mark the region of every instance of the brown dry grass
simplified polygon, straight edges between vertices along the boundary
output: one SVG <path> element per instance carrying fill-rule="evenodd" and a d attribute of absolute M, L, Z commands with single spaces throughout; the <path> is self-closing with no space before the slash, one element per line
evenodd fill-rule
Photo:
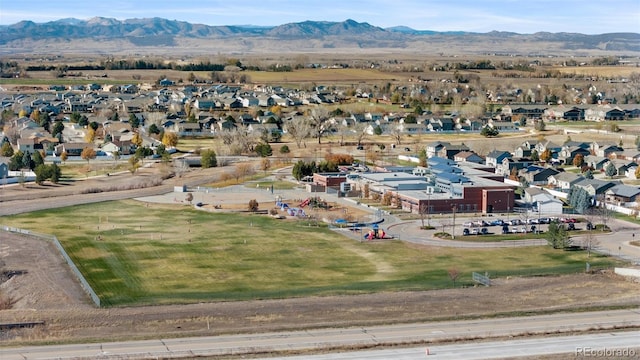
<path fill-rule="evenodd" d="M 628 77 L 632 75 L 630 74 L 636 73 L 636 74 L 640 73 L 640 68 L 632 66 L 584 66 L 580 67 L 555 67 L 552 69 L 560 72 L 564 74 L 575 74 L 587 76 L 614 77 Z"/>

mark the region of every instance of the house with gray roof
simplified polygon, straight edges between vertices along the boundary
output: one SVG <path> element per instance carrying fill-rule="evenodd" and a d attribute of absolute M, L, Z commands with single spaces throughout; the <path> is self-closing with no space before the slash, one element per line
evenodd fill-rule
<path fill-rule="evenodd" d="M 555 169 L 550 167 L 529 166 L 519 171 L 519 176 L 523 177 L 530 185 L 547 185 L 549 182 L 549 177 L 555 175 L 559 174 L 559 171 Z"/>
<path fill-rule="evenodd" d="M 639 187 L 620 184 L 612 187 L 605 191 L 606 201 L 609 203 L 614 203 L 619 206 L 624 206 L 628 203 L 636 203 L 639 198 L 640 193 L 640 189 Z"/>
<path fill-rule="evenodd" d="M 496 168 L 498 164 L 502 164 L 502 161 L 506 158 L 511 158 L 512 154 L 506 151 L 500 150 L 494 150 L 490 152 L 486 155 L 485 161 L 486 159 L 486 165 L 489 166 Z"/>
<path fill-rule="evenodd" d="M 549 176 L 549 184 L 559 189 L 567 191 L 574 185 L 580 181 L 586 179 L 581 175 L 577 174 L 568 172 L 561 172 L 554 175 Z"/>
<path fill-rule="evenodd" d="M 548 214 L 562 214 L 563 202 L 542 189 L 535 187 L 530 187 L 524 190 L 524 201 L 529 204 L 531 204 L 535 209 L 541 213 Z"/>
<path fill-rule="evenodd" d="M 594 198 L 599 195 L 603 194 L 609 189 L 617 185 L 618 184 L 622 184 L 618 181 L 607 181 L 596 179 L 588 179 L 584 178 L 579 181 L 573 184 L 574 187 L 584 189 L 590 196 Z"/>

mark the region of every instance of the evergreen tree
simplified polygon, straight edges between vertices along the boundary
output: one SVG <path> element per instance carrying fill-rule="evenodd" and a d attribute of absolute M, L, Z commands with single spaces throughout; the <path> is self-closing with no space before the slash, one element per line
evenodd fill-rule
<path fill-rule="evenodd" d="M 569 246 L 571 242 L 568 235 L 566 229 L 562 225 L 555 221 L 554 221 L 549 224 L 548 230 L 546 234 L 546 238 L 549 244 L 555 249 L 563 249 Z"/>
<path fill-rule="evenodd" d="M 159 134 L 160 132 L 160 130 L 156 124 L 151 124 L 149 127 L 149 133 L 152 134 Z"/>
<path fill-rule="evenodd" d="M 129 122 L 132 128 L 135 129 L 139 127 L 140 125 L 140 121 L 136 115 L 134 114 L 130 114 L 129 117 Z"/>
<path fill-rule="evenodd" d="M 208 150 L 203 150 L 201 153 L 201 164 L 202 168 L 218 167 L 217 166 L 217 159 L 216 154 L 214 150 L 210 150 L 206 149 Z"/>
<path fill-rule="evenodd" d="M 27 151 L 23 154 L 22 161 L 22 168 L 34 169 L 32 168 L 34 168 L 32 159 L 31 154 Z"/>
<path fill-rule="evenodd" d="M 45 164 L 44 163 L 44 159 L 40 151 L 35 151 L 32 157 L 32 159 L 34 167 Z"/>
<path fill-rule="evenodd" d="M 614 164 L 610 161 L 605 168 L 605 174 L 610 178 L 611 178 L 617 174 L 617 170 Z"/>
<path fill-rule="evenodd" d="M 7 157 L 9 157 L 13 156 L 14 152 L 13 148 L 9 142 L 3 142 L 1 146 L 0 147 L 0 156 Z"/>
<path fill-rule="evenodd" d="M 13 171 L 17 171 L 23 168 L 22 161 L 23 161 L 23 157 L 24 155 L 22 151 L 18 150 L 10 159 L 9 166 L 9 170 Z"/>
<path fill-rule="evenodd" d="M 594 179 L 594 176 L 592 171 L 590 170 L 592 169 L 588 169 L 583 175 L 584 175 L 586 179 Z"/>
<path fill-rule="evenodd" d="M 50 165 L 50 178 L 51 182 L 56 183 L 58 183 L 61 177 L 61 170 L 56 163 L 52 163 L 54 164 Z"/>
<path fill-rule="evenodd" d="M 56 121 L 54 124 L 52 131 L 52 135 L 55 137 L 56 137 L 60 134 L 61 135 L 65 127 L 62 121 Z"/>
<path fill-rule="evenodd" d="M 418 156 L 419 158 L 419 166 L 426 167 L 427 165 L 427 156 L 426 149 L 421 149 Z"/>
<path fill-rule="evenodd" d="M 258 155 L 262 157 L 266 157 L 271 156 L 273 152 L 272 148 L 269 144 L 265 143 L 263 143 L 256 145 L 255 150 L 255 151 Z"/>

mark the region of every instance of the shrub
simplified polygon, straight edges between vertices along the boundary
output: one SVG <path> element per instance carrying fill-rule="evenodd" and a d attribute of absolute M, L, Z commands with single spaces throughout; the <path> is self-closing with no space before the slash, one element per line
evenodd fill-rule
<path fill-rule="evenodd" d="M 254 199 L 253 199 L 249 201 L 248 208 L 249 211 L 254 212 L 258 211 L 259 207 L 259 203 Z"/>
<path fill-rule="evenodd" d="M 264 143 L 263 143 L 256 145 L 255 150 L 255 151 L 258 155 L 262 157 L 266 157 L 271 156 L 273 152 L 272 147 L 268 144 Z"/>
<path fill-rule="evenodd" d="M 338 165 L 351 165 L 354 161 L 354 159 L 352 155 L 348 154 L 331 153 L 325 155 L 325 159 L 328 163 L 332 163 Z"/>

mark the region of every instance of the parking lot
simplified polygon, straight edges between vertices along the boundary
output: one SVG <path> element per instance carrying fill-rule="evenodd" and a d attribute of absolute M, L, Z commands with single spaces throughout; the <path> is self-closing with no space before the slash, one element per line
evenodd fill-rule
<path fill-rule="evenodd" d="M 484 219 L 463 222 L 463 236 L 474 235 L 502 234 L 515 233 L 542 233 L 548 230 L 548 226 L 551 222 L 555 222 L 559 224 L 569 231 L 580 230 L 593 230 L 593 225 L 589 222 L 579 223 L 578 219 L 574 218 L 544 217 L 535 217 L 537 218 L 519 219 L 521 218 L 511 219 L 492 219 L 488 220 Z"/>

